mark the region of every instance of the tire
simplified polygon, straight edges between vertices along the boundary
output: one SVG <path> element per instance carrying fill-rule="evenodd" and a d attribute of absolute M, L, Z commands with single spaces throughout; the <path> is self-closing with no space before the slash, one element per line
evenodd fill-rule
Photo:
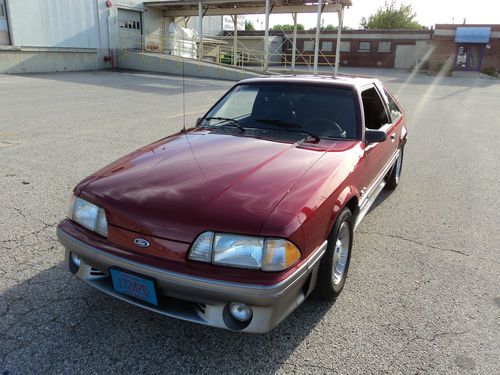
<path fill-rule="evenodd" d="M 350 261 L 353 239 L 353 230 L 354 222 L 352 213 L 348 208 L 344 208 L 339 215 L 328 238 L 328 243 L 326 251 L 320 263 L 317 280 L 314 293 L 314 297 L 319 300 L 326 301 L 334 301 L 339 295 L 344 287 L 348 271 Z"/>
<path fill-rule="evenodd" d="M 399 183 L 403 165 L 403 147 L 399 147 L 400 153 L 387 179 L 386 184 L 387 189 L 391 190 L 395 190 Z"/>

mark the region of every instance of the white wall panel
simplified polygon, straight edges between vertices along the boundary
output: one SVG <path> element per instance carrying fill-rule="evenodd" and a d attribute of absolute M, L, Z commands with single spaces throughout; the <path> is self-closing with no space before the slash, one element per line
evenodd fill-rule
<path fill-rule="evenodd" d="M 12 44 L 18 46 L 55 47 L 84 48 L 101 48 L 97 11 L 97 0 L 11 0 L 8 2 L 10 15 L 12 22 L 11 26 Z"/>
<path fill-rule="evenodd" d="M 223 16 L 207 16 L 203 18 L 203 32 L 205 37 L 209 37 L 220 36 L 223 31 Z M 198 31 L 198 17 L 196 16 L 194 17 L 190 17 L 187 27 Z M 184 25 L 181 26 L 184 27 Z"/>
<path fill-rule="evenodd" d="M 5 45 L 10 44 L 9 31 L 7 19 L 7 13 L 5 4 L 5 0 L 0 0 L 0 45 Z"/>

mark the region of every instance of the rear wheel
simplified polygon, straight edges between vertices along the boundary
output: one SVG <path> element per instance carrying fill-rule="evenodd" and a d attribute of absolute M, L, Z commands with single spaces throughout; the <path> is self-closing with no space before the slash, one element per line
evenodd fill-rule
<path fill-rule="evenodd" d="M 387 177 L 386 187 L 390 190 L 394 190 L 398 186 L 400 179 L 402 169 L 403 161 L 403 147 L 400 147 L 400 152 L 398 157 L 394 165 L 388 178 Z"/>
<path fill-rule="evenodd" d="M 352 246 L 353 230 L 353 217 L 351 212 L 348 208 L 344 208 L 337 219 L 328 240 L 328 246 L 326 252 L 321 261 L 315 291 L 316 298 L 326 301 L 334 301 L 343 289 L 346 279 L 349 266 Z"/>

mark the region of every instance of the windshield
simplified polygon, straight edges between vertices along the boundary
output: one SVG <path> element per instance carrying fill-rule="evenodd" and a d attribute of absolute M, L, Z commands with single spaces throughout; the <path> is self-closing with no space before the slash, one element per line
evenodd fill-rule
<path fill-rule="evenodd" d="M 292 83 L 286 84 L 264 83 L 266 84 L 254 84 L 238 85 L 209 112 L 201 126 L 236 126 L 241 129 L 250 128 L 273 129 L 279 128 L 286 131 L 302 133 L 317 138 L 334 138 L 357 139 L 358 135 L 356 108 L 354 98 L 354 93 L 351 89 L 314 85 L 308 85 Z"/>

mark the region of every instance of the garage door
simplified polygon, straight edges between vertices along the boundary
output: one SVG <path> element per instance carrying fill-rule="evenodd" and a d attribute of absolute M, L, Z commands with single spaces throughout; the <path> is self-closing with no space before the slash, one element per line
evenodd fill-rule
<path fill-rule="evenodd" d="M 142 23 L 141 12 L 134 11 L 123 9 L 118 9 L 118 16 L 120 32 L 120 44 L 122 48 L 135 49 L 141 49 L 142 45 Z"/>
<path fill-rule="evenodd" d="M 395 64 L 394 68 L 411 68 L 415 61 L 415 45 L 397 45 L 396 48 Z"/>
<path fill-rule="evenodd" d="M 5 45 L 10 44 L 10 42 L 8 28 L 7 16 L 5 2 L 4 0 L 0 0 L 0 45 Z"/>

